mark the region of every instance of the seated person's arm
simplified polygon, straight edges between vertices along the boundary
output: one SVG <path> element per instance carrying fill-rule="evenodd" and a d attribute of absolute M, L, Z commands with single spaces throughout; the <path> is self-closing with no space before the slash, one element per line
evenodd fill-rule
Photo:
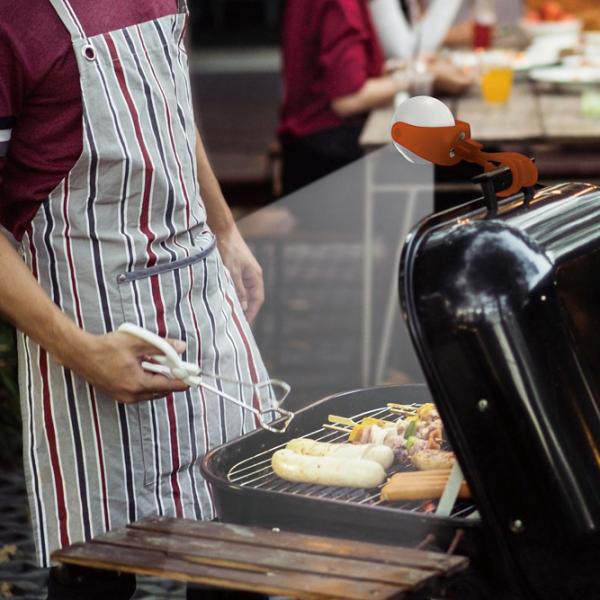
<path fill-rule="evenodd" d="M 403 86 L 403 82 L 391 76 L 383 76 L 383 64 L 378 72 L 373 72 L 373 62 L 368 53 L 373 51 L 372 38 L 373 34 L 360 11 L 349 8 L 332 2 L 322 17 L 319 57 L 327 94 L 332 110 L 340 117 L 345 118 L 364 113 L 378 106 L 390 103 Z"/>
<path fill-rule="evenodd" d="M 453 24 L 464 0 L 435 0 L 429 5 L 421 23 L 421 42 L 420 47 L 422 52 L 434 52 L 438 50 L 441 45 L 461 45 L 470 43 L 472 30 L 471 28 L 472 22 L 468 26 L 468 32 L 465 22 L 453 25 Z"/>
<path fill-rule="evenodd" d="M 405 16 L 401 8 L 398 0 L 371 0 L 369 6 L 374 26 L 384 51 L 386 57 L 391 58 L 407 60 L 411 59 L 414 42 L 414 33 Z"/>
<path fill-rule="evenodd" d="M 358 91 L 349 95 L 334 99 L 331 104 L 334 111 L 338 116 L 346 118 L 363 113 L 380 106 L 388 104 L 392 101 L 396 93 L 407 87 L 403 82 L 391 76 L 368 79 Z"/>

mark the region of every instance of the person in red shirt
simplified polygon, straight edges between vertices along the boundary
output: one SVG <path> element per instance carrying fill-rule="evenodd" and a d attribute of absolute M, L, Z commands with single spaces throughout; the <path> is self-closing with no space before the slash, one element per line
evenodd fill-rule
<path fill-rule="evenodd" d="M 397 93 L 408 88 L 409 83 L 401 72 L 388 72 L 381 47 L 370 15 L 369 0 L 287 0 L 283 29 L 283 65 L 284 97 L 281 109 L 278 132 L 283 158 L 282 181 L 284 195 L 290 193 L 340 168 L 362 156 L 359 139 L 368 111 L 391 102 Z M 429 60 L 428 69 L 432 73 L 436 90 L 452 94 L 460 93 L 470 86 L 472 80 L 447 64 Z"/>
<path fill-rule="evenodd" d="M 403 82 L 384 74 L 384 57 L 371 21 L 367 0 L 288 0 L 284 16 L 283 31 L 283 64 L 284 96 L 278 132 L 283 154 L 283 191 L 287 194 L 349 163 L 362 155 L 358 141 L 367 110 L 391 102 L 395 94 L 403 88 Z"/>

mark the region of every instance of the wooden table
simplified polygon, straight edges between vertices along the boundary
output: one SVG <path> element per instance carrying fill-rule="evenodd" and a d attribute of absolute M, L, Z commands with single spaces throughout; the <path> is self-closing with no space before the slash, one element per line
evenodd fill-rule
<path fill-rule="evenodd" d="M 228 524 L 155 517 L 96 537 L 92 542 L 76 544 L 52 554 L 53 560 L 66 564 L 154 576 L 216 587 L 304 598 L 335 598 L 353 600 L 367 599 L 374 600 L 409 598 L 416 590 L 435 589 L 446 578 L 468 568 L 467 558 L 411 549 L 269 530 Z"/>
<path fill-rule="evenodd" d="M 473 137 L 486 144 L 499 146 L 518 143 L 527 144 L 547 143 L 552 144 L 595 144 L 600 142 L 600 120 L 585 118 L 581 115 L 579 95 L 546 91 L 529 82 L 520 82 L 515 85 L 510 99 L 506 105 L 494 107 L 485 103 L 477 90 L 461 98 L 444 100 L 453 112 L 456 118 L 470 123 Z M 391 141 L 390 132 L 393 108 L 387 107 L 372 111 L 366 123 L 361 136 L 361 145 L 368 150 L 386 145 Z"/>

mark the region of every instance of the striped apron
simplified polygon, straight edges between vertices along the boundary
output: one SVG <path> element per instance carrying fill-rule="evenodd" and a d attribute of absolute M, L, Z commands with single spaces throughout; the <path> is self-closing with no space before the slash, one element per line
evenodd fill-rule
<path fill-rule="evenodd" d="M 96 334 L 111 332 L 124 322 L 132 322 L 161 335 L 186 340 L 185 360 L 198 363 L 207 372 L 249 382 L 263 381 L 267 376 L 228 274 L 215 247 L 215 238 L 206 225 L 206 215 L 199 193 L 195 155 L 195 132 L 187 59 L 183 41 L 187 11 L 184 4 L 175 15 L 87 38 L 68 0 L 50 0 L 71 35 L 80 73 L 83 105 L 83 152 L 68 176 L 53 190 L 32 221 L 21 245 L 22 256 L 45 291 L 81 328 Z M 213 515 L 210 491 L 199 470 L 199 462 L 206 450 L 254 428 L 253 415 L 209 392 L 194 389 L 154 401 L 130 405 L 118 404 L 57 363 L 30 338 L 19 334 L 19 379 L 23 417 L 25 469 L 37 555 L 40 565 L 49 566 L 51 551 L 154 514 L 209 520 Z M 207 379 L 208 383 L 257 407 L 263 402 L 249 387 Z"/>

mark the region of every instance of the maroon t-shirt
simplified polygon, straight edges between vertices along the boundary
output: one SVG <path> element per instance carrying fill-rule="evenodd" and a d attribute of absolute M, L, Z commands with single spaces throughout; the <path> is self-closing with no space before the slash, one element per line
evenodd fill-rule
<path fill-rule="evenodd" d="M 301 136 L 342 125 L 347 122 L 335 114 L 331 107 L 332 100 L 357 92 L 369 78 L 382 76 L 384 59 L 380 45 L 370 17 L 368 0 L 287 0 L 283 33 L 284 95 L 279 131 L 280 135 Z"/>
<path fill-rule="evenodd" d="M 69 33 L 48 0 L 16 0 L 0 2 L 0 223 L 20 239 L 40 205 L 73 167 L 82 150 L 82 107 L 79 75 Z M 158 18 L 177 11 L 177 0 L 129 0 L 118 2 L 111 0 L 71 0 L 71 4 L 88 36 L 96 35 Z"/>

